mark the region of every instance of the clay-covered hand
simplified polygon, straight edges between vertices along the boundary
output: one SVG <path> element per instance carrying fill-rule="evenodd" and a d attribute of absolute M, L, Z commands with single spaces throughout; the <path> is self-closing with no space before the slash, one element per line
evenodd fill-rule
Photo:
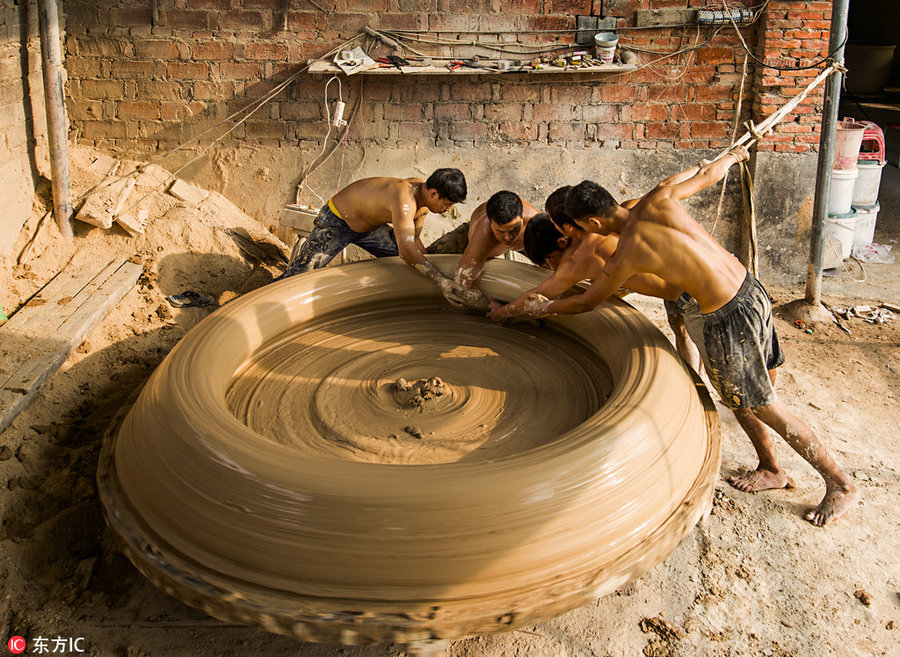
<path fill-rule="evenodd" d="M 487 314 L 489 318 L 495 321 L 503 321 L 509 318 L 509 314 L 505 310 L 506 304 L 496 301 L 491 301 Z"/>
<path fill-rule="evenodd" d="M 736 162 L 748 161 L 750 157 L 749 150 L 744 146 L 740 144 L 735 144 L 728 149 L 727 153 L 733 157 Z"/>
<path fill-rule="evenodd" d="M 464 296 L 462 287 L 449 278 L 442 278 L 438 284 L 441 291 L 445 299 L 453 306 L 459 308 L 466 308 L 467 304 Z"/>
<path fill-rule="evenodd" d="M 552 314 L 549 310 L 552 301 L 543 295 L 539 294 L 531 294 L 526 297 L 523 309 L 528 316 L 539 318 L 547 317 Z"/>

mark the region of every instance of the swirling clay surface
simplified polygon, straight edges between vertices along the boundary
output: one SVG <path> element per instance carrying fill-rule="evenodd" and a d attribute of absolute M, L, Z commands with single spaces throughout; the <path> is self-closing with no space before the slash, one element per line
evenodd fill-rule
<path fill-rule="evenodd" d="M 267 629 L 313 640 L 367 643 L 389 638 L 401 643 L 510 629 L 544 620 L 618 588 L 668 556 L 710 504 L 721 448 L 715 411 L 705 390 L 682 364 L 663 335 L 624 302 L 613 301 L 592 312 L 529 326 L 498 326 L 483 317 L 447 307 L 434 286 L 395 258 L 320 270 L 278 282 L 227 304 L 194 328 L 160 365 L 128 412 L 111 428 L 102 452 L 98 481 L 109 521 L 130 559 L 160 587 L 220 618 L 259 623 Z M 481 284 L 490 296 L 509 300 L 540 282 L 547 273 L 519 262 L 490 261 Z M 455 257 L 434 258 L 441 270 L 452 273 Z"/>

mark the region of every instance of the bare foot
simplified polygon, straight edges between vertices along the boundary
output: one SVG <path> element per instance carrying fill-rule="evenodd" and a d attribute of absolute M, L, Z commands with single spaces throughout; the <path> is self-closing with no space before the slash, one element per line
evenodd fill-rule
<path fill-rule="evenodd" d="M 852 483 L 846 486 L 835 486 L 827 492 L 823 499 L 817 507 L 809 512 L 804 516 L 808 521 L 817 526 L 823 526 L 830 521 L 837 518 L 858 502 L 860 493 Z"/>
<path fill-rule="evenodd" d="M 747 492 L 757 492 L 765 490 L 791 487 L 788 477 L 783 471 L 776 472 L 760 469 L 752 471 L 741 471 L 726 478 L 731 485 L 740 490 Z"/>

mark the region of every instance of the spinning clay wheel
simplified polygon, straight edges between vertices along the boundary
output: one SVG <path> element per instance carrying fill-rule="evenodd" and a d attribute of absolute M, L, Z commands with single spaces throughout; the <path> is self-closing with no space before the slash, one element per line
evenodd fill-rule
<path fill-rule="evenodd" d="M 481 316 L 449 307 L 432 284 L 392 257 L 319 270 L 274 283 L 227 304 L 192 329 L 159 366 L 127 413 L 123 412 L 105 439 L 97 481 L 109 522 L 126 554 L 153 582 L 176 597 L 221 619 L 250 623 L 306 640 L 364 644 L 389 639 L 414 646 L 535 624 L 615 590 L 664 559 L 690 531 L 711 502 L 721 452 L 717 415 L 706 390 L 681 362 L 664 336 L 634 309 L 617 299 L 583 315 L 556 317 L 537 326 L 500 326 Z M 487 264 L 481 287 L 492 297 L 508 301 L 539 283 L 548 273 L 530 265 L 495 259 Z M 451 276 L 457 257 L 438 256 L 434 263 Z"/>

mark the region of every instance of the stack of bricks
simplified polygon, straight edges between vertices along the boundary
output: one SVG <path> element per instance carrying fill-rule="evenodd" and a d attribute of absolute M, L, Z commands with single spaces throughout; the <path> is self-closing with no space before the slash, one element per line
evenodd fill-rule
<path fill-rule="evenodd" d="M 623 28 L 634 27 L 636 9 L 686 6 L 684 0 L 480 0 L 324 0 L 320 3 L 293 1 L 285 18 L 280 0 L 159 0 L 159 24 L 151 25 L 149 3 L 72 0 L 66 3 L 69 118 L 89 144 L 146 152 L 182 143 L 264 95 L 310 59 L 325 54 L 364 29 L 431 30 L 430 39 L 472 40 L 523 52 L 538 44 L 574 46 L 576 15 L 599 15 L 601 8 Z M 779 74 L 748 64 L 743 117 L 734 116 L 745 53 L 732 25 L 620 30 L 620 45 L 635 48 L 646 65 L 631 73 L 474 75 L 455 72 L 437 76 L 358 76 L 342 79 L 341 94 L 349 109 L 362 96 L 348 139 L 395 147 L 422 142 L 439 147 L 552 145 L 562 147 L 640 149 L 677 148 L 720 148 L 730 143 L 735 123 L 765 115 L 805 85 L 806 71 Z M 323 101 L 326 76 L 304 74 L 228 135 L 224 143 L 292 146 L 321 141 L 327 128 Z M 829 2 L 784 2 L 771 2 L 758 23 L 742 29 L 749 47 L 771 61 L 804 63 L 825 53 Z M 802 152 L 816 145 L 817 95 L 800 107 L 802 116 L 783 125 L 769 148 Z M 329 101 L 337 99 L 337 84 L 330 85 Z M 419 51 L 428 44 L 409 42 Z M 686 50 L 667 59 L 663 54 Z"/>

